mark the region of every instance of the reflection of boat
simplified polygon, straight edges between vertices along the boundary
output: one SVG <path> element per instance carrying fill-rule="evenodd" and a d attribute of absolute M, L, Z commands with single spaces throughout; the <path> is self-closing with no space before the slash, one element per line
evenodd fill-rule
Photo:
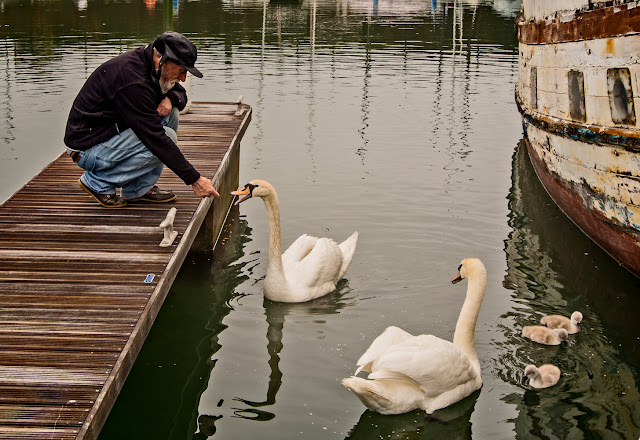
<path fill-rule="evenodd" d="M 582 231 L 631 272 L 640 277 L 640 131 L 637 126 L 636 109 L 640 104 L 638 93 L 640 89 L 640 8 L 635 7 L 636 2 L 618 1 L 615 6 L 603 7 L 609 3 L 578 0 L 567 2 L 551 2 L 540 0 L 523 0 L 523 14 L 518 24 L 519 54 L 519 77 L 515 98 L 522 116 L 527 148 L 538 177 L 558 206 Z"/>
<path fill-rule="evenodd" d="M 583 235 L 553 202 L 537 178 L 525 145 L 522 141 L 514 153 L 512 167 L 512 186 L 509 192 L 509 225 L 512 230 L 505 242 L 507 269 L 503 283 L 505 288 L 512 291 L 514 306 L 499 318 L 499 328 L 506 342 L 495 342 L 500 348 L 494 360 L 494 373 L 505 382 L 513 384 L 515 390 L 499 399 L 513 407 L 516 415 L 507 422 L 514 424 L 515 440 L 547 438 L 561 439 L 576 438 L 637 438 L 640 433 L 640 392 L 635 371 L 640 363 L 640 345 L 637 340 L 635 312 L 640 306 L 640 279 L 623 269 L 593 242 Z M 537 323 L 541 315 L 558 312 L 568 314 L 577 309 L 585 311 L 585 324 L 582 332 L 571 339 L 569 349 L 561 347 L 538 347 L 523 343 L 520 333 L 523 326 Z M 547 390 L 532 390 L 520 384 L 524 367 L 530 363 L 552 363 L 563 371 L 559 384 Z"/>
<path fill-rule="evenodd" d="M 637 342 L 637 335 L 628 329 L 635 328 L 636 319 L 634 311 L 640 308 L 639 279 L 623 269 L 594 243 L 586 238 L 553 202 L 538 180 L 525 147 L 523 141 L 516 149 L 513 159 L 512 186 L 509 197 L 509 224 L 512 229 L 505 243 L 505 251 L 507 259 L 507 272 L 504 279 L 504 287 L 513 291 L 517 302 L 527 304 L 540 316 L 560 311 L 567 314 L 577 309 L 589 310 L 589 330 L 606 328 L 625 349 L 625 356 L 631 359 L 633 364 L 640 364 L 640 346 Z M 504 316 L 514 320 L 516 324 L 504 328 L 509 337 L 518 338 L 522 326 L 531 324 L 538 319 L 531 319 L 531 310 L 518 306 Z M 520 358 L 517 364 L 519 369 L 522 362 L 529 362 Z M 552 362 L 553 358 L 545 358 L 543 362 Z M 537 363 L 542 359 L 529 359 Z M 580 249 L 580 254 L 576 255 L 575 249 Z"/>

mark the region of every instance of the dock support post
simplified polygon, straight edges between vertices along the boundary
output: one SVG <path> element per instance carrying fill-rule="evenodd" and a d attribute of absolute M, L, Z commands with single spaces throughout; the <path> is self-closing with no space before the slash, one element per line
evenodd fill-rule
<path fill-rule="evenodd" d="M 206 254 L 212 252 L 214 245 L 219 234 L 224 225 L 224 221 L 228 211 L 234 199 L 230 192 L 238 189 L 239 181 L 239 158 L 240 146 L 237 144 L 231 152 L 228 171 L 226 172 L 217 189 L 220 195 L 220 198 L 214 200 L 191 247 L 190 252 L 202 253 Z"/>

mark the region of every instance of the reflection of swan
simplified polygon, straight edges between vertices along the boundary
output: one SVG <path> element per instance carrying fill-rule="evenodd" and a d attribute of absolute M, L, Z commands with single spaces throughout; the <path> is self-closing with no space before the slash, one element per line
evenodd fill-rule
<path fill-rule="evenodd" d="M 475 348 L 475 328 L 486 285 L 486 269 L 479 259 L 464 259 L 459 267 L 459 275 L 453 280 L 454 284 L 464 278 L 469 278 L 466 298 L 458 319 L 452 343 L 430 335 L 414 336 L 396 327 L 389 327 L 375 340 L 359 360 L 357 374 L 362 370 L 370 372 L 368 380 L 353 376 L 342 381 L 347 388 L 354 392 L 367 408 L 385 414 L 398 414 L 423 408 L 429 415 L 438 409 L 446 407 L 471 394 L 482 386 L 480 365 Z"/>
<path fill-rule="evenodd" d="M 344 301 L 343 296 L 348 289 L 346 280 L 340 283 L 335 293 L 312 301 L 296 304 L 276 302 L 265 300 L 265 312 L 268 325 L 267 334 L 267 349 L 269 360 L 270 373 L 266 398 L 262 401 L 257 401 L 240 398 L 233 399 L 250 407 L 248 408 L 234 408 L 234 416 L 257 421 L 266 421 L 274 418 L 276 414 L 258 408 L 275 405 L 276 401 L 276 396 L 283 382 L 283 375 L 279 367 L 281 354 L 283 350 L 283 327 L 287 316 L 326 315 L 336 313 L 349 303 Z"/>
<path fill-rule="evenodd" d="M 270 228 L 269 248 L 267 272 L 264 282 L 264 295 L 269 300 L 283 302 L 305 302 L 322 296 L 336 289 L 336 284 L 343 276 L 352 260 L 359 234 L 355 232 L 349 238 L 339 245 L 331 239 L 313 237 L 305 234 L 300 237 L 281 255 L 280 215 L 277 195 L 272 185 L 262 180 L 253 180 L 240 190 L 232 192 L 233 195 L 244 195 L 237 204 L 254 196 L 261 197 L 266 206 Z"/>
<path fill-rule="evenodd" d="M 559 315 L 549 315 L 541 318 L 541 324 L 549 328 L 554 329 L 562 328 L 567 330 L 568 334 L 574 334 L 580 332 L 580 324 L 583 318 L 583 316 L 580 312 L 576 311 L 572 313 L 571 318 Z"/>
<path fill-rule="evenodd" d="M 267 350 L 269 357 L 268 363 L 270 368 L 270 373 L 266 398 L 264 401 L 255 401 L 239 398 L 233 399 L 251 407 L 247 409 L 234 408 L 234 415 L 240 417 L 251 420 L 264 421 L 274 418 L 276 414 L 256 408 L 274 405 L 276 402 L 276 396 L 278 391 L 282 384 L 282 373 L 279 367 L 280 357 L 283 347 L 282 339 L 283 335 L 283 329 L 286 313 L 281 309 L 277 307 L 280 303 L 271 303 L 271 305 L 266 305 L 265 312 L 268 325 L 267 334 Z"/>
<path fill-rule="evenodd" d="M 369 410 L 364 411 L 358 422 L 348 433 L 346 440 L 394 439 L 399 440 L 431 439 L 466 440 L 472 438 L 472 431 L 471 416 L 480 393 L 480 391 L 476 391 L 466 398 L 448 407 L 438 411 L 437 415 L 442 423 L 428 423 L 416 411 L 394 416 L 384 416 Z"/>
<path fill-rule="evenodd" d="M 528 378 L 530 386 L 534 388 L 546 388 L 555 385 L 559 380 L 561 373 L 557 366 L 549 364 L 545 364 L 538 367 L 534 365 L 529 365 L 525 368 L 523 382 L 525 382 Z"/>
<path fill-rule="evenodd" d="M 568 332 L 564 329 L 552 329 L 542 326 L 524 326 L 521 334 L 535 342 L 546 345 L 559 345 L 568 339 Z"/>

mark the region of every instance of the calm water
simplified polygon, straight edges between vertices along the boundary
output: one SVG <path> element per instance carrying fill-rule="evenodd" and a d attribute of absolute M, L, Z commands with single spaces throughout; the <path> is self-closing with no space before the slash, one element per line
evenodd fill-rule
<path fill-rule="evenodd" d="M 232 101 L 242 94 L 254 113 L 241 147 L 241 183 L 257 178 L 269 180 L 279 192 L 284 248 L 304 232 L 343 240 L 356 229 L 361 235 L 354 260 L 337 292 L 311 303 L 287 305 L 264 301 L 261 288 L 266 269 L 267 222 L 263 202 L 254 199 L 233 210 L 215 254 L 188 256 L 99 439 L 453 439 L 637 439 L 640 435 L 640 323 L 640 283 L 588 240 L 557 209 L 541 187 L 520 144 L 523 132 L 513 96 L 517 75 L 517 43 L 513 29 L 519 1 L 454 2 L 313 0 L 264 3 L 257 0 L 207 0 L 175 3 L 92 1 L 2 1 L 0 8 L 0 202 L 8 197 L 61 152 L 64 126 L 70 105 L 84 80 L 103 60 L 149 41 L 167 28 L 188 34 L 199 47 L 199 66 L 206 77 L 193 83 L 194 100 Z M 481 390 L 440 414 L 449 424 L 423 422 L 421 412 L 385 417 L 367 410 L 339 381 L 355 371 L 355 362 L 375 337 L 389 325 L 451 339 L 467 285 L 450 285 L 462 257 L 480 257 L 488 268 L 488 287 L 475 335 L 485 384 Z M 561 347 L 534 346 L 520 336 L 521 328 L 552 312 L 568 315 L 576 309 L 584 313 L 583 331 Z M 555 362 L 565 373 L 557 387 L 536 392 L 520 385 L 524 365 Z"/>

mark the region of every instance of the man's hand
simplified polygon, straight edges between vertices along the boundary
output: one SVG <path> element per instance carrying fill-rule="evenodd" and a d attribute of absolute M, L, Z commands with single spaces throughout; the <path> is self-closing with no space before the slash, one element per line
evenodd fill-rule
<path fill-rule="evenodd" d="M 202 176 L 200 176 L 198 180 L 191 185 L 196 196 L 201 197 L 211 197 L 209 196 L 219 197 L 219 193 L 215 190 L 212 184 L 211 180 L 208 179 Z"/>
<path fill-rule="evenodd" d="M 168 115 L 172 108 L 172 104 L 169 98 L 165 97 L 160 103 L 157 108 L 157 111 L 161 118 L 167 115 Z"/>

